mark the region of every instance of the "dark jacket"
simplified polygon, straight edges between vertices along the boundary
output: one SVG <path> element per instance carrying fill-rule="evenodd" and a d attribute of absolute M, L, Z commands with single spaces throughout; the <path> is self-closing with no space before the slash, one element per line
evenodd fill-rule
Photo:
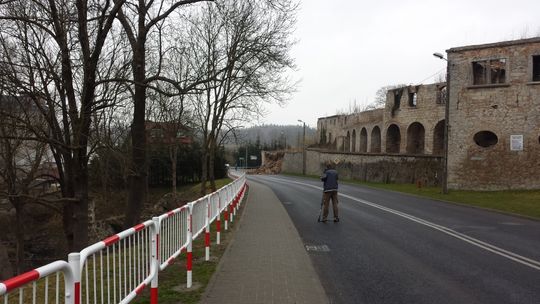
<path fill-rule="evenodd" d="M 334 169 L 326 169 L 321 177 L 321 181 L 325 182 L 324 183 L 324 192 L 335 191 L 339 190 L 338 189 L 338 174 L 336 170 Z"/>

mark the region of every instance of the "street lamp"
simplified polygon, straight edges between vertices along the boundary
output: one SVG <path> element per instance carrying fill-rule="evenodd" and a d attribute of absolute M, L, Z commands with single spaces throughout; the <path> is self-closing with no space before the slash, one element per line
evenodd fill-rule
<path fill-rule="evenodd" d="M 297 121 L 303 123 L 303 139 L 302 162 L 302 174 L 305 175 L 306 173 L 306 155 L 305 138 L 305 129 L 306 125 L 305 122 L 299 119 Z"/>
<path fill-rule="evenodd" d="M 448 146 L 449 132 L 449 114 L 450 92 L 450 61 L 446 58 L 440 53 L 436 52 L 437 53 L 433 53 L 433 56 L 438 58 L 447 62 L 446 88 L 447 91 L 445 105 L 445 111 L 444 134 L 444 139 L 443 164 L 442 187 L 442 193 L 447 195 L 448 191 L 448 150 L 449 144 Z"/>

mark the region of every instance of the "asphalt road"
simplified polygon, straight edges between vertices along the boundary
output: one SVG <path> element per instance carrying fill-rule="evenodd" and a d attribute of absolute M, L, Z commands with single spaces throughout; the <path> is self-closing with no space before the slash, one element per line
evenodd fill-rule
<path fill-rule="evenodd" d="M 283 204 L 294 223 L 306 247 L 331 303 L 521 303 L 540 303 L 540 222 L 483 210 L 386 191 L 353 185 L 341 184 L 339 193 L 340 223 L 317 223 L 322 191 L 321 183 L 313 180 L 284 176 L 259 176 L 247 177 L 271 187 Z"/>

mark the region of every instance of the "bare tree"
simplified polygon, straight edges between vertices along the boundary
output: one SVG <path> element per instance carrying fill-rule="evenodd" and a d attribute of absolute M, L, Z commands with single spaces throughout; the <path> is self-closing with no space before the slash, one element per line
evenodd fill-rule
<path fill-rule="evenodd" d="M 16 239 L 16 269 L 19 274 L 25 269 L 24 258 L 26 204 L 38 202 L 46 204 L 45 199 L 38 201 L 46 194 L 38 188 L 41 175 L 47 173 L 43 170 L 50 158 L 46 145 L 37 141 L 25 140 L 33 134 L 25 127 L 28 122 L 38 127 L 45 122 L 37 115 L 31 115 L 33 106 L 31 99 L 0 95 L 0 198 L 6 198 L 11 204 L 15 211 L 15 223 L 14 228 Z M 41 180 L 45 182 L 51 179 Z"/>
<path fill-rule="evenodd" d="M 163 148 L 167 150 L 171 168 L 172 192 L 175 199 L 177 192 L 177 161 L 180 148 L 184 145 L 189 144 L 191 136 L 188 125 L 189 117 L 186 111 L 184 101 L 184 95 L 169 97 L 162 94 L 149 95 L 153 110 L 149 117 L 155 120 L 152 122 L 159 131 L 163 132 L 163 136 L 157 139 L 153 138 L 153 134 L 149 135 L 154 140 L 158 142 L 159 148 Z"/>
<path fill-rule="evenodd" d="M 139 220 L 143 205 L 146 199 L 147 176 L 145 122 L 147 87 L 156 81 L 166 81 L 173 84 L 176 83 L 160 75 L 162 61 L 159 61 L 157 72 L 153 75 L 147 75 L 147 53 L 151 50 L 147 50 L 147 43 L 153 35 L 157 35 L 158 43 L 161 38 L 160 28 L 174 11 L 180 7 L 198 2 L 212 0 L 174 0 L 157 2 L 152 0 L 134 0 L 128 2 L 118 14 L 118 18 L 128 39 L 132 54 L 131 64 L 133 81 L 133 118 L 131 130 L 132 148 L 130 187 L 128 200 L 125 211 L 125 226 L 135 225 Z"/>
<path fill-rule="evenodd" d="M 3 52 L 0 56 L 3 66 L 7 66 L 3 75 L 7 93 L 11 95 L 22 95 L 32 99 L 37 110 L 47 123 L 47 128 L 39 129 L 29 126 L 33 134 L 32 139 L 46 143 L 50 146 L 59 173 L 62 197 L 60 201 L 63 211 L 63 224 L 69 250 L 79 250 L 87 246 L 88 234 L 88 163 L 90 154 L 89 143 L 93 113 L 109 106 L 108 101 L 96 98 L 96 89 L 99 85 L 99 75 L 98 71 L 103 49 L 117 13 L 125 1 L 78 0 L 70 2 L 59 0 L 15 0 L 0 3 L 0 46 Z M 17 45 L 16 50 L 10 50 L 10 45 Z"/>
<path fill-rule="evenodd" d="M 262 114 L 262 102 L 283 102 L 294 87 L 284 73 L 295 66 L 289 55 L 290 48 L 294 44 L 290 37 L 295 23 L 295 6 L 289 1 L 282 1 L 280 9 L 271 3 L 247 0 L 248 1 L 221 1 L 203 10 L 201 16 L 194 20 L 193 36 L 197 39 L 194 46 L 198 51 L 195 61 L 205 63 L 204 71 L 210 80 L 203 85 L 203 92 L 194 98 L 199 127 L 203 137 L 202 154 L 202 178 L 201 193 L 205 193 L 207 179 L 211 181 L 211 188 L 215 191 L 214 156 L 220 136 L 225 124 L 233 125 L 235 121 L 247 121 Z"/>

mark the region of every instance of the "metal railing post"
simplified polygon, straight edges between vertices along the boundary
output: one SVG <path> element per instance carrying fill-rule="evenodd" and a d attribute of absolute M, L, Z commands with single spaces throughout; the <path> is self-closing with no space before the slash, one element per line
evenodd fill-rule
<path fill-rule="evenodd" d="M 188 243 L 187 245 L 186 262 L 187 278 L 186 287 L 191 289 L 192 285 L 192 257 L 193 259 L 192 252 L 192 241 L 193 243 L 192 236 L 192 227 L 193 217 L 192 219 L 193 211 L 193 203 L 189 203 L 189 208 L 187 230 L 187 239 Z"/>
<path fill-rule="evenodd" d="M 68 291 L 68 286 L 66 286 L 65 295 L 65 303 L 81 304 L 81 273 L 82 269 L 81 268 L 80 253 L 70 253 L 68 256 L 68 262 L 70 266 L 73 276 L 73 284 Z"/>
<path fill-rule="evenodd" d="M 217 195 L 218 203 L 217 211 L 216 224 L 216 244 L 219 245 L 220 243 L 221 223 L 221 206 L 222 190 L 220 190 Z"/>
<path fill-rule="evenodd" d="M 160 217 L 153 217 L 152 220 L 154 224 L 154 230 L 152 231 L 151 250 L 151 256 L 152 254 L 151 262 L 154 266 L 156 268 L 156 272 L 151 282 L 150 303 L 153 304 L 158 304 L 158 297 L 159 269 L 160 265 L 159 260 L 159 254 L 160 254 L 159 250 L 160 224 Z"/>
<path fill-rule="evenodd" d="M 229 198 L 228 202 L 229 216 L 229 220 L 231 224 L 233 223 L 234 219 L 233 205 L 234 203 L 234 190 L 232 185 L 229 189 Z"/>
<path fill-rule="evenodd" d="M 210 216 L 212 200 L 213 195 L 209 195 L 206 200 L 206 209 L 205 230 L 205 260 L 209 262 L 210 256 Z"/>

